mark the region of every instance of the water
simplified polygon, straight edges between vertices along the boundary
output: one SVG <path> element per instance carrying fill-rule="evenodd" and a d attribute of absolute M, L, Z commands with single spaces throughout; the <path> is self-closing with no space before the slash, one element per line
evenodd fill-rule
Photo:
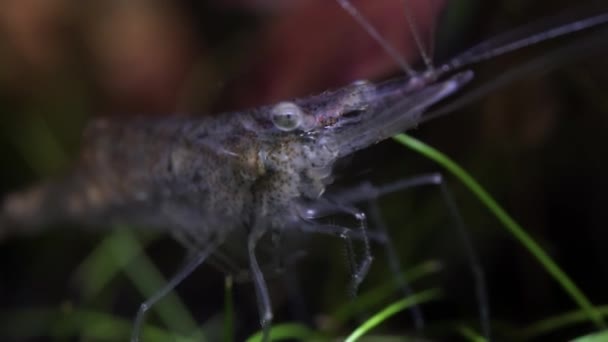
<path fill-rule="evenodd" d="M 532 133 L 523 134 L 523 136 L 518 139 L 512 139 L 512 134 L 508 134 L 504 133 L 503 134 L 509 137 L 504 137 L 499 141 L 504 141 L 506 140 L 512 142 L 508 144 L 503 145 L 499 145 L 503 147 L 498 149 L 498 152 L 488 152 L 488 150 L 492 151 L 489 146 L 494 145 L 485 141 L 482 145 L 480 142 L 479 146 L 484 146 L 484 148 L 481 152 L 475 153 L 476 152 L 471 152 L 470 148 L 465 150 L 458 150 L 454 145 L 453 141 L 462 141 L 462 146 L 470 146 L 476 144 L 470 143 L 466 143 L 462 137 L 464 136 L 470 139 L 477 135 L 472 133 L 466 133 L 471 131 L 476 125 L 470 122 L 471 119 L 462 119 L 467 117 L 471 117 L 471 114 L 459 114 L 449 118 L 445 118 L 445 123 L 438 123 L 442 120 L 436 122 L 439 127 L 440 128 L 436 128 L 439 131 L 435 131 L 434 127 L 432 131 L 425 128 L 419 133 L 429 135 L 431 139 L 437 139 L 441 144 L 441 140 L 445 139 L 449 145 L 445 150 L 457 149 L 453 153 L 458 156 L 466 153 L 467 157 L 463 157 L 465 160 L 469 158 L 478 158 L 476 163 L 473 161 L 471 164 L 470 168 L 474 168 L 476 164 L 478 168 L 485 169 L 492 168 L 492 165 L 501 165 L 500 168 L 499 173 L 505 177 L 496 177 L 504 181 L 511 190 L 516 189 L 525 189 L 520 191 L 528 190 L 536 188 L 538 189 L 538 182 L 539 178 L 543 179 L 546 177 L 535 176 L 537 177 L 532 180 L 536 179 L 536 182 L 530 180 L 526 181 L 527 178 L 523 177 L 519 178 L 519 176 L 515 182 L 511 179 L 512 173 L 510 172 L 505 175 L 504 165 L 514 168 L 518 165 L 525 164 L 520 167 L 525 167 L 526 171 L 532 165 L 536 165 L 532 162 L 537 162 L 537 159 L 543 160 L 548 153 L 550 157 L 551 153 L 544 152 L 548 149 L 543 147 L 543 153 L 539 153 L 541 157 L 535 158 L 528 156 L 523 162 L 521 159 L 521 154 L 516 152 L 516 148 L 523 149 L 530 146 L 530 139 L 534 140 L 539 138 L 536 130 L 532 130 Z M 573 160 L 578 160 L 581 156 L 585 157 L 585 153 L 581 154 L 579 153 L 580 151 L 570 144 L 566 144 L 565 149 L 561 148 L 555 153 L 556 157 L 553 161 L 545 162 L 550 164 L 541 164 L 541 166 L 536 166 L 542 170 L 547 170 L 544 168 L 548 168 L 551 170 L 549 173 L 553 174 L 557 168 L 559 171 L 561 167 L 556 167 L 552 164 L 558 164 L 558 166 L 568 163 L 564 161 Z M 493 223 L 488 223 L 490 219 L 486 217 L 485 219 L 470 219 L 470 216 L 466 215 L 468 205 L 469 206 L 473 206 L 474 204 L 472 200 L 467 201 L 465 196 L 465 199 L 459 199 L 459 201 L 464 208 L 465 216 L 468 217 L 467 221 L 472 228 L 479 227 L 488 226 L 492 227 L 494 231 L 498 231 L 498 229 L 495 229 Z M 533 212 L 540 211 L 544 211 L 546 216 L 553 217 L 554 212 L 546 210 L 542 210 L 544 206 L 537 203 L 543 203 L 546 201 L 537 201 L 531 200 L 529 196 L 523 195 L 513 194 L 514 198 L 523 198 L 528 201 L 531 201 L 533 205 L 524 205 L 518 204 L 526 209 Z M 581 170 L 579 169 L 567 174 L 572 175 L 574 181 L 575 181 L 573 186 L 572 184 L 572 188 L 580 191 L 581 188 L 584 188 L 582 183 L 587 183 L 582 180 L 586 177 L 581 177 Z M 492 141 L 496 141 L 498 135 L 487 133 L 488 129 L 483 129 L 484 135 L 485 137 L 486 133 L 488 137 L 485 139 Z M 506 124 L 502 125 L 495 124 L 495 120 L 494 119 L 490 125 L 490 129 L 494 125 L 501 126 L 494 129 L 498 132 L 503 132 L 505 126 L 510 126 Z M 596 158 L 598 157 L 598 153 L 593 153 L 589 152 L 588 155 L 589 155 L 589 159 L 594 161 L 593 166 L 602 163 L 595 163 Z M 585 208 L 595 215 L 599 214 L 597 210 L 590 210 L 588 209 L 593 207 L 586 202 L 584 206 L 583 204 L 581 208 Z M 565 150 L 567 155 L 568 148 L 572 149 L 572 153 L 574 158 L 571 159 L 564 156 L 564 152 Z M 554 197 L 566 200 L 569 196 L 565 196 L 561 193 L 560 196 L 545 196 L 554 199 Z M 540 146 L 547 146 L 546 142 L 543 144 L 536 141 L 536 144 L 531 146 L 533 150 L 535 145 L 537 149 L 539 145 Z M 455 129 L 455 122 L 464 122 L 462 125 L 465 127 L 458 127 L 458 129 Z M 338 286 L 343 292 L 345 288 L 345 283 L 339 282 Z M 394 170 L 397 169 L 393 167 L 394 171 L 388 171 L 398 174 L 399 178 L 403 176 L 400 171 Z M 594 148 L 600 148 L 601 144 L 589 143 L 592 145 L 588 148 L 596 147 Z M 471 211 L 474 213 L 481 211 L 480 207 L 474 207 Z M 546 97 L 536 100 L 542 104 L 545 103 Z M 482 243 L 482 249 L 486 248 L 491 249 L 485 246 L 493 246 L 493 244 L 489 243 L 487 245 Z M 505 111 L 505 116 L 509 117 L 512 115 L 512 111 Z M 589 128 L 599 129 L 600 125 L 595 125 L 591 124 Z M 342 260 L 340 258 L 336 258 L 340 266 L 344 267 Z M 582 112 L 588 113 L 589 111 L 576 106 L 576 108 Z M 580 168 L 585 163 L 575 162 L 577 168 Z M 507 156 L 511 155 L 515 159 L 514 161 L 504 157 L 505 153 Z M 408 222 L 412 222 L 412 226 L 416 226 L 414 217 L 414 221 L 410 221 L 410 217 L 406 217 Z M 539 115 L 529 114 L 531 115 L 523 115 L 528 118 L 530 117 L 535 118 Z M 539 130 L 538 126 L 543 127 L 542 122 L 537 124 L 533 128 Z M 586 193 L 583 194 L 586 196 L 579 196 L 579 198 L 588 198 L 593 199 L 593 196 L 587 197 Z M 413 263 L 413 261 L 408 260 L 417 260 L 416 258 L 407 258 L 408 263 Z M 531 198 L 543 198 L 546 197 L 542 195 L 537 195 Z M 455 269 L 453 272 L 461 274 L 462 270 Z M 408 166 L 409 172 L 410 170 L 416 168 L 410 164 Z M 535 91 L 526 91 L 525 94 L 536 93 Z M 394 149 L 390 152 L 394 153 L 402 149 Z M 521 202 L 517 200 L 512 200 L 516 205 Z M 546 106 L 539 105 L 537 106 L 545 109 L 542 110 L 546 110 Z M 541 174 L 545 174 L 540 172 L 537 168 L 536 175 Z M 563 213 L 568 212 L 564 210 L 560 210 L 559 213 Z M 433 253 L 428 253 L 423 258 L 429 258 L 428 254 L 432 254 Z M 526 128 L 530 129 L 528 125 L 521 124 Z M 590 272 L 595 276 L 595 269 Z M 601 115 L 596 115 L 595 118 L 601 118 Z M 549 95 L 549 99 L 553 99 L 555 102 L 555 97 L 550 97 Z M 563 106 L 553 105 L 556 107 L 563 108 Z M 541 190 L 536 190 L 544 194 L 545 192 Z M 524 111 L 518 109 L 517 112 L 519 113 Z M 570 143 L 573 139 L 566 139 Z M 586 261 L 589 262 L 590 258 L 585 258 Z M 511 277 L 509 277 L 509 283 L 512 282 Z M 555 91 L 552 86 L 550 91 Z M 494 161 L 493 163 L 489 163 L 488 160 Z M 524 172 L 520 171 L 521 173 L 525 174 L 529 171 Z M 528 226 L 525 221 L 523 226 Z M 497 315 L 500 317 L 500 309 Z M 595 174 L 595 172 L 590 172 L 591 175 Z M 587 134 L 586 137 L 594 135 Z M 568 234 L 569 239 L 573 237 Z M 526 298 L 523 296 L 519 296 L 519 298 Z M 504 195 L 502 196 L 509 198 L 509 196 Z M 570 307 L 566 304 L 564 304 L 565 307 Z M 491 179 L 487 181 L 493 183 Z M 457 195 L 458 197 L 458 189 L 456 189 Z M 531 187 L 530 183 L 535 184 Z M 509 291 L 513 292 L 512 287 Z M 406 155 L 402 158 L 408 158 Z M 423 165 L 419 167 L 424 169 Z M 565 136 L 570 137 L 570 135 L 568 134 Z M 499 244 L 500 247 L 505 245 Z M 596 101 L 588 101 L 592 103 Z M 505 106 L 497 106 L 501 108 Z M 481 172 L 481 174 L 485 174 L 485 172 Z M 405 220 L 405 218 L 401 218 L 401 220 Z M 525 256 L 521 256 L 521 258 L 525 258 Z M 501 298 L 500 294 L 497 298 Z M 386 216 L 391 216 L 390 213 Z M 578 217 L 578 214 L 573 216 Z M 601 222 L 601 219 L 596 220 Z M 440 133 L 432 133 L 434 132 L 439 132 Z M 550 120 L 549 118 L 544 120 Z M 437 138 L 433 138 L 434 135 Z M 596 168 L 592 168 L 593 171 Z M 602 174 L 599 171 L 598 174 Z M 593 183 L 597 185 L 597 182 Z M 397 236 L 396 239 L 400 239 Z M 422 249 L 428 249 L 427 247 Z M 413 254 L 415 252 L 409 252 Z M 494 269 L 492 266 L 490 269 Z M 470 286 L 470 283 L 466 284 Z M 568 300 L 564 300 L 565 303 Z M 542 95 L 543 91 L 540 92 Z M 490 292 L 493 293 L 492 289 Z M 501 308 L 500 304 L 498 307 Z M 547 92 L 545 87 L 545 92 Z M 491 166 L 486 166 L 489 164 Z M 572 203 L 568 201 L 567 203 Z M 481 221 L 481 223 L 476 221 Z M 507 271 L 504 272 L 508 274 Z M 426 170 L 428 171 L 428 167 Z M 475 215 L 471 216 L 475 217 Z M 473 156 L 475 157 L 468 157 Z M 417 259 L 422 260 L 424 259 Z"/>

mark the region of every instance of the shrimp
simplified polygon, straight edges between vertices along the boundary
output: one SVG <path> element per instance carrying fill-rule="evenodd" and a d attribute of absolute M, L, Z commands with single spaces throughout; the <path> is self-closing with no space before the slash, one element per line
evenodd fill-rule
<path fill-rule="evenodd" d="M 336 160 L 416 125 L 426 108 L 456 91 L 472 78 L 472 73 L 467 71 L 429 85 L 429 79 L 417 77 L 394 80 L 375 85 L 362 81 L 338 90 L 307 98 L 284 102 L 243 112 L 223 114 L 212 118 L 140 120 L 130 122 L 100 121 L 93 123 L 85 133 L 87 137 L 78 167 L 64 180 L 7 197 L 3 211 L 3 227 L 42 226 L 57 222 L 100 224 L 126 224 L 138 226 L 169 227 L 184 241 L 202 251 L 196 260 L 198 265 L 232 234 L 248 234 L 247 247 L 260 305 L 261 325 L 267 330 L 272 319 L 269 295 L 255 255 L 256 243 L 266 233 L 304 225 L 307 219 L 307 207 L 298 203 L 302 200 L 318 201 L 330 179 L 332 167 Z"/>
<path fill-rule="evenodd" d="M 407 68 L 408 76 L 377 83 L 358 81 L 339 89 L 244 111 L 232 112 L 201 118 L 144 118 L 128 120 L 99 119 L 91 123 L 86 131 L 80 159 L 69 175 L 60 180 L 7 196 L 3 204 L 0 225 L 2 234 L 64 222 L 97 226 L 124 224 L 168 230 L 179 241 L 196 254 L 158 294 L 140 306 L 131 341 L 138 341 L 144 316 L 149 308 L 228 242 L 236 241 L 246 252 L 255 289 L 264 342 L 268 340 L 273 317 L 271 300 L 256 250 L 263 236 L 277 236 L 286 231 L 322 233 L 339 236 L 349 245 L 354 239 L 369 244 L 365 214 L 345 204 L 332 204 L 324 195 L 326 189 L 333 181 L 332 172 L 337 161 L 436 117 L 428 109 L 465 88 L 475 77 L 470 65 L 532 44 L 606 23 L 608 14 L 603 14 L 569 23 L 541 33 L 513 39 L 498 46 L 482 44 L 444 64 L 419 73 Z M 323 210 L 352 215 L 359 224 L 358 230 L 316 222 Z M 369 269 L 372 259 L 368 246 L 362 261 L 353 265 L 353 292 L 357 289 Z M 347 1 L 339 1 L 357 20 L 362 18 Z M 374 27 L 363 26 L 379 39 Z"/>

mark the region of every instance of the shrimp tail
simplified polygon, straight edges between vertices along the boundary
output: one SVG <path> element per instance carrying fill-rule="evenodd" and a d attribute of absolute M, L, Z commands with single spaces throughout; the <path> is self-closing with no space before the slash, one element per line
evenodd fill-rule
<path fill-rule="evenodd" d="M 3 200 L 0 215 L 0 239 L 5 238 L 11 235 L 30 235 L 39 232 L 42 228 L 56 222 L 60 215 L 60 203 L 51 195 L 55 187 L 49 184 L 36 187 L 21 192 L 10 194 Z"/>
<path fill-rule="evenodd" d="M 87 202 L 83 197 L 82 191 L 78 190 L 79 184 L 77 177 L 68 177 L 62 181 L 45 183 L 30 188 L 23 191 L 9 194 L 2 201 L 0 209 L 0 239 L 13 235 L 33 235 L 54 224 L 74 222 L 78 221 L 78 213 L 83 211 L 83 207 Z"/>

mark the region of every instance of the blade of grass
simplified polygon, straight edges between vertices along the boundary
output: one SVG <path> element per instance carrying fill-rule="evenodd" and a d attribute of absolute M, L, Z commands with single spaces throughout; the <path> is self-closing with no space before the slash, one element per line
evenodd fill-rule
<path fill-rule="evenodd" d="M 124 270 L 126 275 L 145 298 L 149 298 L 167 283 L 166 280 L 160 272 L 154 265 L 151 260 L 142 253 L 142 246 L 128 229 L 121 227 L 117 231 L 116 238 L 112 247 L 112 255 L 118 263 L 127 265 Z M 152 307 L 171 331 L 184 332 L 192 332 L 197 330 L 197 324 L 190 314 L 187 308 L 175 293 L 171 292 L 161 301 Z M 141 256 L 132 260 L 129 264 L 124 261 L 135 251 L 141 254 Z M 197 331 L 199 341 L 205 340 L 201 331 Z"/>
<path fill-rule="evenodd" d="M 337 325 L 340 325 L 351 318 L 356 314 L 369 309 L 374 305 L 379 303 L 390 295 L 392 295 L 394 290 L 400 285 L 396 278 L 394 276 L 392 282 L 387 282 L 356 297 L 354 301 L 350 301 L 336 309 L 330 316 Z M 406 278 L 411 283 L 422 277 L 435 273 L 441 270 L 441 264 L 436 261 L 428 261 L 417 266 L 405 272 Z"/>
<path fill-rule="evenodd" d="M 28 340 L 38 338 L 46 338 L 55 337 L 64 340 L 80 337 L 85 340 L 104 341 L 113 341 L 128 340 L 131 334 L 132 322 L 109 314 L 82 310 L 73 310 L 65 307 L 61 309 L 49 308 L 33 308 L 8 311 L 0 313 L 1 323 L 0 337 L 4 340 Z M 142 340 L 153 342 L 169 341 L 192 342 L 199 341 L 194 337 L 177 336 L 171 332 L 151 325 L 147 325 Z"/>
<path fill-rule="evenodd" d="M 56 327 L 55 332 L 60 330 L 71 335 L 80 334 L 84 340 L 109 341 L 127 340 L 130 335 L 132 328 L 132 321 L 119 318 L 113 315 L 87 311 L 74 311 L 66 315 Z M 146 325 L 143 330 L 142 341 L 168 341 L 191 342 L 199 341 L 198 337 L 185 337 L 174 332 L 163 329 L 150 325 Z"/>
<path fill-rule="evenodd" d="M 142 254 L 143 247 L 154 240 L 154 238 L 140 242 L 141 248 L 129 250 L 124 250 L 120 260 L 110 257 L 116 244 L 121 244 L 119 240 L 123 238 L 118 233 L 114 231 L 103 239 L 93 250 L 80 264 L 76 269 L 73 278 L 77 279 L 80 285 L 80 289 L 85 299 L 90 299 L 96 297 L 108 284 L 117 275 L 135 258 Z"/>
<path fill-rule="evenodd" d="M 603 342 L 608 341 L 608 330 L 603 330 L 605 331 L 598 332 L 593 334 L 587 335 L 575 339 L 571 342 Z"/>
<path fill-rule="evenodd" d="M 232 288 L 233 288 L 233 281 L 231 276 L 226 276 L 225 281 L 225 286 L 224 293 L 225 291 L 224 304 L 224 342 L 235 342 L 234 330 L 235 332 L 234 315 L 234 308 Z"/>
<path fill-rule="evenodd" d="M 551 332 L 576 324 L 587 321 L 587 313 L 581 310 L 578 310 L 545 319 L 531 325 L 523 330 L 519 336 L 521 340 L 527 340 L 532 339 L 544 334 Z M 596 309 L 599 314 L 603 316 L 608 316 L 608 305 L 604 305 L 602 306 L 597 306 Z"/>
<path fill-rule="evenodd" d="M 345 340 L 345 342 L 354 342 L 356 341 L 372 329 L 396 314 L 412 306 L 425 302 L 439 298 L 442 292 L 438 289 L 429 289 L 398 301 L 390 305 L 367 320 L 351 333 Z"/>
<path fill-rule="evenodd" d="M 398 142 L 432 160 L 436 162 L 457 178 L 476 195 L 481 202 L 492 212 L 507 230 L 534 256 L 545 269 L 562 287 L 586 314 L 589 320 L 593 322 L 598 328 L 603 328 L 606 326 L 603 318 L 589 300 L 568 276 L 531 237 L 489 194 L 473 177 L 457 164 L 441 152 L 406 134 L 399 134 L 393 138 Z"/>
<path fill-rule="evenodd" d="M 270 341 L 276 341 L 288 339 L 292 339 L 300 341 L 311 340 L 328 340 L 321 335 L 313 330 L 302 324 L 294 323 L 285 323 L 272 326 L 270 333 Z M 250 337 L 245 341 L 249 342 L 262 342 L 262 332 L 260 331 Z"/>
<path fill-rule="evenodd" d="M 25 117 L 23 127 L 17 135 L 14 131 L 5 130 L 5 134 L 9 137 L 9 142 L 13 144 L 20 153 L 30 168 L 39 176 L 47 176 L 59 170 L 64 166 L 68 164 L 69 159 L 57 138 L 44 119 L 38 115 L 34 114 Z"/>
<path fill-rule="evenodd" d="M 460 326 L 459 325 L 458 330 L 463 337 L 469 341 L 474 342 L 486 342 L 487 340 L 473 329 L 467 326 Z"/>

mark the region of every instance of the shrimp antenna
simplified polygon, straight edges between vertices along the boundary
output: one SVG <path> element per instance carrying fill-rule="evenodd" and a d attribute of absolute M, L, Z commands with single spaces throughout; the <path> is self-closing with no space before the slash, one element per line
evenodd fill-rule
<path fill-rule="evenodd" d="M 604 12 L 598 15 L 577 20 L 531 35 L 529 34 L 530 30 L 537 27 L 540 23 L 535 23 L 506 33 L 481 43 L 469 49 L 456 57 L 441 67 L 441 73 L 445 73 L 468 66 L 476 64 L 495 57 L 500 56 L 519 49 L 537 44 L 563 36 L 595 27 L 604 24 L 608 23 L 608 12 Z"/>
<path fill-rule="evenodd" d="M 352 5 L 350 1 L 346 0 L 336 0 L 340 6 L 350 14 L 365 30 L 385 51 L 389 55 L 399 64 L 400 68 L 406 72 L 410 77 L 414 77 L 416 73 L 409 63 L 403 58 L 387 40 L 383 38 L 374 26 L 367 20 L 364 17 L 357 8 Z"/>
<path fill-rule="evenodd" d="M 410 8 L 408 4 L 408 0 L 403 0 L 404 7 L 405 11 L 405 17 L 416 45 L 420 53 L 424 63 L 428 70 L 433 70 L 434 68 L 430 55 L 420 38 L 420 33 L 417 27 L 418 27 L 414 17 L 412 15 L 408 8 Z M 428 45 L 432 45 L 432 43 Z"/>
<path fill-rule="evenodd" d="M 453 112 L 458 109 L 468 104 L 481 98 L 491 92 L 515 81 L 523 78 L 532 74 L 540 74 L 548 72 L 559 66 L 577 59 L 581 57 L 580 53 L 573 56 L 572 51 L 585 51 L 585 54 L 591 54 L 598 50 L 598 46 L 604 43 L 605 39 L 601 33 L 590 36 L 579 42 L 563 47 L 555 48 L 535 58 L 513 68 L 508 73 L 504 73 L 479 87 L 469 90 L 465 95 L 450 102 L 431 112 L 425 114 L 420 120 L 419 124 L 425 122 L 429 121 Z"/>

